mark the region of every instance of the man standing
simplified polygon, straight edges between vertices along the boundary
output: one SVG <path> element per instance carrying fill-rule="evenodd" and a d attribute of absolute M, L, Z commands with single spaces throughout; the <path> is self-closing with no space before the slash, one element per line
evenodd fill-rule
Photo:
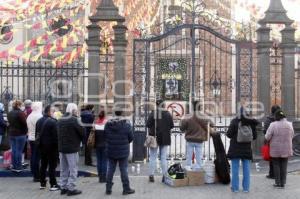
<path fill-rule="evenodd" d="M 32 111 L 30 115 L 27 118 L 26 123 L 27 121 L 28 133 L 28 138 L 30 146 L 31 151 L 30 164 L 31 172 L 33 175 L 33 182 L 40 182 L 39 172 L 40 160 L 40 155 L 36 145 L 35 142 L 36 136 L 35 138 L 36 130 L 36 125 L 38 120 L 43 117 L 42 112 L 42 102 L 33 102 L 32 105 Z"/>
<path fill-rule="evenodd" d="M 279 109 L 280 111 L 281 107 L 277 105 L 273 105 L 271 109 L 271 115 L 267 117 L 265 122 L 264 125 L 264 133 L 266 136 L 266 133 L 271 123 L 273 123 L 275 120 L 275 114 Z M 269 162 L 269 173 L 266 177 L 270 179 L 274 179 L 273 163 L 271 159 Z"/>
<path fill-rule="evenodd" d="M 83 193 L 79 190 L 75 189 L 75 183 L 77 178 L 78 172 L 78 165 L 79 157 L 78 153 L 80 149 L 80 144 L 83 140 L 84 135 L 83 134 L 83 129 L 80 125 L 80 122 L 78 116 L 78 109 L 77 105 L 73 103 L 69 103 L 66 108 L 66 112 L 63 116 L 58 122 L 58 145 L 60 161 L 60 167 L 61 193 L 62 195 L 67 194 L 68 196 L 77 195 Z"/>
<path fill-rule="evenodd" d="M 167 173 L 168 168 L 167 161 L 167 154 L 168 148 L 171 144 L 171 130 L 174 126 L 173 120 L 171 114 L 166 110 L 165 109 L 165 105 L 163 101 L 161 100 L 157 100 L 156 105 L 157 106 L 156 111 L 152 111 L 149 117 L 146 125 L 150 130 L 149 135 L 154 136 L 156 137 L 158 148 L 149 148 L 150 154 L 149 153 L 150 159 L 150 171 L 149 180 L 150 182 L 154 182 L 154 174 L 156 167 L 156 162 L 158 149 L 159 147 L 160 153 L 161 166 L 163 174 L 162 182 L 164 182 L 164 177 Z"/>
<path fill-rule="evenodd" d="M 123 112 L 118 110 L 119 111 L 115 111 L 115 117 L 107 122 L 104 129 L 104 134 L 107 148 L 108 164 L 106 191 L 107 196 L 108 195 L 112 194 L 113 178 L 116 168 L 117 163 L 119 163 L 120 170 L 121 174 L 121 178 L 123 186 L 123 195 L 126 195 L 135 193 L 135 190 L 131 189 L 128 176 L 128 169 L 129 145 L 133 140 L 133 135 L 131 126 L 127 120 L 121 118 Z"/>
<path fill-rule="evenodd" d="M 53 118 L 54 108 L 49 105 L 44 108 L 44 116 L 40 119 L 38 121 L 36 125 L 36 134 L 38 150 L 40 151 L 41 158 L 40 177 L 40 185 L 41 183 L 40 189 L 46 189 L 46 176 L 47 168 L 49 167 L 48 171 L 50 180 L 50 191 L 55 191 L 60 190 L 56 180 L 55 173 L 57 165 L 58 155 L 58 148 L 57 125 L 57 120 Z"/>
<path fill-rule="evenodd" d="M 84 141 L 85 159 L 85 165 L 90 166 L 94 166 L 92 162 L 92 149 L 87 146 L 87 141 L 89 136 L 92 129 L 92 126 L 94 121 L 94 117 L 93 110 L 94 107 L 95 106 L 87 104 L 84 109 L 81 113 L 81 121 L 84 127 Z"/>
<path fill-rule="evenodd" d="M 187 154 L 186 162 L 186 166 L 191 169 L 192 163 L 192 157 L 194 153 L 197 161 L 196 168 L 198 169 L 202 168 L 202 146 L 203 142 L 208 140 L 208 125 L 214 126 L 213 125 L 213 124 L 205 115 L 201 113 L 200 107 L 200 103 L 198 101 L 194 101 L 196 102 L 193 102 L 193 114 L 188 116 L 185 118 L 181 120 L 180 126 L 180 130 L 184 132 L 185 132 L 185 136 L 187 149 L 186 156 Z"/>

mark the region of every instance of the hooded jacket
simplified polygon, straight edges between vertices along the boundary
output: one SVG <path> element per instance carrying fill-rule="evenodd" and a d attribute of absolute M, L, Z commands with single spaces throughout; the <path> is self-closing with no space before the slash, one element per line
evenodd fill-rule
<path fill-rule="evenodd" d="M 129 145 L 133 140 L 133 136 L 132 129 L 130 124 L 127 120 L 119 118 L 113 118 L 107 122 L 104 128 L 104 136 L 106 144 L 107 156 L 112 159 L 119 159 L 128 158 L 130 150 L 130 145 Z"/>
<path fill-rule="evenodd" d="M 36 124 L 39 119 L 43 117 L 42 112 L 42 103 L 40 102 L 33 102 L 32 105 L 32 111 L 30 115 L 27 118 L 26 123 L 27 121 L 28 133 L 28 140 L 31 141 L 35 141 L 36 128 Z"/>

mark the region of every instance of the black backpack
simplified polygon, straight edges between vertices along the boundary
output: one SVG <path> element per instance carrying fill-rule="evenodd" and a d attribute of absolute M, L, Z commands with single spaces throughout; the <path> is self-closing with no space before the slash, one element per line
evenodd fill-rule
<path fill-rule="evenodd" d="M 168 174 L 171 176 L 176 176 L 175 179 L 183 179 L 184 177 L 184 171 L 180 163 L 176 163 L 172 165 L 171 165 L 168 170 Z"/>

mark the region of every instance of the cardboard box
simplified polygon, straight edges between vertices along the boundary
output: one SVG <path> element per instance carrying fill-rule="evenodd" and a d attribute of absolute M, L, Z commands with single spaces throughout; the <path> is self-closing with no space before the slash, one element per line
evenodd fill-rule
<path fill-rule="evenodd" d="M 165 184 L 172 187 L 183 187 L 188 185 L 188 178 L 180 179 L 174 179 L 169 176 L 165 176 L 164 181 Z"/>
<path fill-rule="evenodd" d="M 205 172 L 202 170 L 198 171 L 194 171 L 188 170 L 185 172 L 187 173 L 188 181 L 188 185 L 191 186 L 200 186 L 205 184 Z"/>

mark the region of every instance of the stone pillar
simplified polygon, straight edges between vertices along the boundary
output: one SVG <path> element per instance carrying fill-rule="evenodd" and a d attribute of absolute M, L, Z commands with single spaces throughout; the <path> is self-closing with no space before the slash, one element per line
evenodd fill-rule
<path fill-rule="evenodd" d="M 100 61 L 100 33 L 101 29 L 99 25 L 95 22 L 91 22 L 93 23 L 87 26 L 88 32 L 88 37 L 86 41 L 88 47 L 87 52 L 88 50 L 88 73 L 89 71 L 88 78 L 88 103 L 91 103 L 96 105 L 96 111 L 97 109 L 97 105 L 99 104 L 100 100 L 99 96 L 100 94 L 100 89 L 99 91 L 100 85 L 100 65 L 99 67 Z"/>
<path fill-rule="evenodd" d="M 272 29 L 268 28 L 265 24 L 262 24 L 260 28 L 257 31 L 257 42 L 258 70 L 258 83 L 257 87 L 258 99 L 259 102 L 263 103 L 265 116 L 267 116 L 269 113 L 271 98 L 270 89 L 271 91 L 270 82 L 270 49 L 272 45 L 272 43 L 270 40 L 270 30 Z"/>
<path fill-rule="evenodd" d="M 126 95 L 125 88 L 125 82 L 123 82 L 127 79 L 125 77 L 126 69 L 125 71 L 126 61 L 126 51 L 127 45 L 128 43 L 126 39 L 126 35 L 127 27 L 120 22 L 118 22 L 118 24 L 114 26 L 113 27 L 115 35 L 115 39 L 113 40 L 114 54 L 115 63 L 114 74 L 114 86 L 115 84 L 114 91 L 114 104 L 121 108 L 125 108 L 124 104 L 126 100 L 125 95 Z"/>
<path fill-rule="evenodd" d="M 282 83 L 281 87 L 282 97 L 282 106 L 283 110 L 286 114 L 288 119 L 294 119 L 295 117 L 295 62 L 295 57 L 296 47 L 297 45 L 295 41 L 295 29 L 288 25 L 286 25 L 286 27 L 281 31 L 282 37 L 282 42 L 280 46 L 282 50 L 282 68 L 281 79 Z"/>

